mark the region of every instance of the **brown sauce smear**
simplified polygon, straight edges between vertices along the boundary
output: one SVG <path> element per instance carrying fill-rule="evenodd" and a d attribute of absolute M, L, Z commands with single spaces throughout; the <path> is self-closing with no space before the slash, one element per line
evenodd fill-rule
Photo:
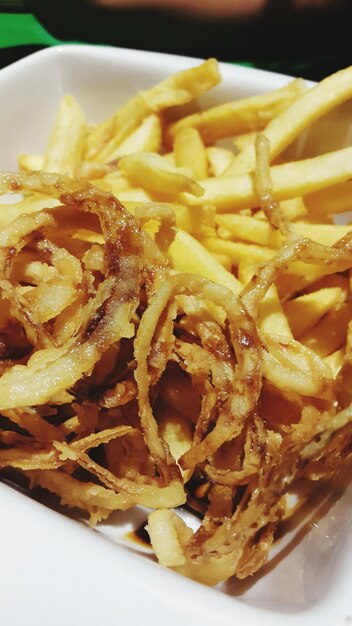
<path fill-rule="evenodd" d="M 151 548 L 151 543 L 149 535 L 146 529 L 147 520 L 140 524 L 135 530 L 126 533 L 125 537 L 130 541 L 137 544 L 141 547 L 147 548 Z"/>

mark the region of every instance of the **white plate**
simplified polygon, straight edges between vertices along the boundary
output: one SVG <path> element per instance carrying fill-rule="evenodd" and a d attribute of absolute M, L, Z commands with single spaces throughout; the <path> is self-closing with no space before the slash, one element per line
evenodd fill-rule
<path fill-rule="evenodd" d="M 208 589 L 160 567 L 152 559 L 124 541 L 126 529 L 144 514 L 138 511 L 133 519 L 119 513 L 95 532 L 83 524 L 49 509 L 9 486 L 0 483 L 1 514 L 0 519 L 1 554 L 0 623 L 6 626 L 42 626 L 119 624 L 132 626 L 177 625 L 184 623 L 192 626 L 229 625 L 269 626 L 298 624 L 302 626 L 346 626 L 352 622 L 351 588 L 352 584 L 352 535 L 348 511 L 352 497 L 351 490 L 329 490 L 321 494 L 319 517 L 308 511 L 299 530 L 295 529 L 276 548 L 276 554 L 263 573 L 243 583 L 231 582 L 216 589 Z M 76 95 L 90 120 L 99 122 L 129 96 L 154 84 L 171 73 L 196 64 L 195 60 L 153 53 L 86 46 L 64 46 L 39 52 L 0 71 L 0 169 L 17 169 L 17 154 L 43 152 L 60 97 L 67 92 Z M 288 81 L 288 77 L 235 66 L 222 66 L 223 84 L 199 100 L 201 105 L 251 95 L 279 87 Z M 334 127 L 341 123 L 334 113 Z"/>

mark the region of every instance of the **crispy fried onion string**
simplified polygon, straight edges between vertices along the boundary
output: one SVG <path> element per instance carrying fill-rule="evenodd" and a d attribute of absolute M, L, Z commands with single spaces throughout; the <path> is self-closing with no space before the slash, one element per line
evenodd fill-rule
<path fill-rule="evenodd" d="M 107 518 L 114 509 L 123 510 L 137 504 L 155 509 L 147 521 L 151 540 L 160 562 L 206 584 L 215 584 L 234 575 L 243 578 L 258 570 L 265 560 L 278 524 L 288 510 L 285 495 L 297 477 L 315 480 L 333 475 L 351 453 L 352 421 L 351 397 L 347 390 L 351 376 L 350 353 L 346 357 L 335 386 L 329 365 L 308 346 L 290 337 L 265 332 L 260 325 L 260 305 L 274 282 L 296 262 L 341 273 L 352 266 L 352 235 L 347 235 L 331 248 L 298 236 L 273 196 L 266 139 L 258 137 L 256 183 L 260 203 L 269 223 L 284 236 L 284 245 L 274 258 L 256 270 L 252 279 L 239 295 L 196 274 L 171 273 L 165 256 L 175 234 L 175 218 L 169 204 L 153 203 L 135 208 L 135 219 L 115 197 L 84 182 L 53 174 L 35 173 L 28 175 L 7 174 L 0 176 L 0 192 L 40 193 L 57 199 L 59 206 L 20 217 L 0 232 L 0 421 L 0 467 L 13 469 L 28 477 L 32 488 L 39 485 L 56 494 L 63 505 L 86 510 L 92 524 Z M 195 534 L 170 508 L 185 504 L 185 499 L 204 518 Z"/>

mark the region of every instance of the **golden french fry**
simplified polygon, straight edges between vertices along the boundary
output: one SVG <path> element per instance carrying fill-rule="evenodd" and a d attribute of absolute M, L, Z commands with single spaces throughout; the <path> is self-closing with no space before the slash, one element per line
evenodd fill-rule
<path fill-rule="evenodd" d="M 319 217 L 329 214 L 337 214 L 346 212 L 352 210 L 352 181 L 348 181 L 327 188 L 327 189 L 316 191 L 305 196 L 305 204 L 309 212 Z"/>
<path fill-rule="evenodd" d="M 206 248 L 189 234 L 179 230 L 174 240 L 169 249 L 168 255 L 173 269 L 180 272 L 197 273 L 202 276 L 227 287 L 232 290 L 235 294 L 239 294 L 243 287 L 241 283 L 218 262 Z"/>
<path fill-rule="evenodd" d="M 237 150 L 240 151 L 244 150 L 248 145 L 253 144 L 253 146 L 257 135 L 257 132 L 253 131 L 249 131 L 251 132 L 244 133 L 237 136 L 234 140 L 234 145 Z"/>
<path fill-rule="evenodd" d="M 119 171 L 112 174 L 108 175 L 103 178 L 92 181 L 95 186 L 105 191 L 110 192 L 119 197 L 121 192 L 130 191 L 136 189 L 128 177 L 124 175 L 121 171 Z"/>
<path fill-rule="evenodd" d="M 281 335 L 285 337 L 292 338 L 292 333 L 278 295 L 275 285 L 271 285 L 259 308 L 259 322 L 260 330 L 265 333 Z"/>
<path fill-rule="evenodd" d="M 279 201 L 300 196 L 328 187 L 337 183 L 347 181 L 352 175 L 352 148 L 347 148 L 309 159 L 284 164 L 271 167 L 271 173 L 275 198 Z M 236 211 L 246 208 L 256 208 L 259 204 L 259 199 L 255 189 L 254 181 L 251 174 L 239 174 L 241 175 L 217 179 L 207 179 L 200 182 L 204 191 L 202 198 L 195 198 L 185 193 L 184 200 L 187 204 L 194 205 L 202 203 L 214 204 L 219 212 Z"/>
<path fill-rule="evenodd" d="M 170 126 L 167 132 L 167 136 L 171 141 L 181 129 L 187 127 L 192 127 L 198 130 L 206 144 L 210 144 L 222 138 L 245 133 L 251 130 L 262 130 L 270 120 L 283 110 L 295 99 L 305 91 L 304 82 L 300 79 L 296 79 L 289 84 L 273 92 L 224 104 L 186 117 Z"/>
<path fill-rule="evenodd" d="M 104 160 L 107 162 L 112 161 L 120 157 L 141 152 L 159 152 L 161 144 L 161 138 L 162 132 L 160 120 L 158 116 L 153 114 L 145 118 L 137 128 L 113 150 L 110 153 L 104 152 Z"/>
<path fill-rule="evenodd" d="M 234 157 L 234 153 L 230 150 L 216 146 L 210 146 L 206 148 L 206 151 L 209 162 L 211 172 L 210 173 L 217 177 L 221 175 L 223 171 L 227 168 L 232 161 Z"/>
<path fill-rule="evenodd" d="M 19 156 L 18 160 L 19 168 L 25 172 L 29 172 L 43 169 L 43 155 L 37 155 L 25 154 Z"/>
<path fill-rule="evenodd" d="M 227 271 L 231 273 L 232 268 L 232 264 L 231 259 L 228 255 L 220 253 L 212 253 L 212 255 Z"/>
<path fill-rule="evenodd" d="M 308 211 L 305 205 L 305 203 L 302 197 L 297 197 L 281 201 L 280 206 L 281 210 L 288 221 L 294 221 L 298 219 L 305 219 L 308 215 Z M 254 217 L 265 221 L 267 219 L 263 211 L 261 210 L 255 213 Z"/>
<path fill-rule="evenodd" d="M 35 194 L 30 197 L 26 198 L 15 203 L 7 204 L 0 204 L 0 225 L 3 227 L 9 224 L 23 213 L 31 213 L 47 208 L 53 207 L 57 205 L 57 200 L 40 195 L 35 195 Z"/>
<path fill-rule="evenodd" d="M 129 176 L 148 190 L 169 195 L 177 195 L 182 192 L 187 192 L 198 196 L 202 195 L 203 191 L 202 187 L 192 179 L 183 174 L 178 170 L 165 162 L 161 156 L 153 153 L 140 153 L 121 158 L 119 162 L 119 167 Z"/>
<path fill-rule="evenodd" d="M 276 287 L 272 284 L 266 294 L 259 306 L 259 326 L 262 333 L 281 335 L 288 338 L 292 338 L 292 333 L 286 316 L 283 310 Z M 239 262 L 238 271 L 238 279 L 245 285 L 247 285 L 255 272 L 255 267 L 251 262 L 251 256 L 245 257 Z"/>
<path fill-rule="evenodd" d="M 321 357 L 327 356 L 339 349 L 346 342 L 347 328 L 352 316 L 352 304 L 347 302 L 332 310 L 326 315 L 309 331 L 300 338 L 300 342 L 311 349 Z"/>
<path fill-rule="evenodd" d="M 270 157 L 271 161 L 281 153 L 303 130 L 343 102 L 347 101 L 352 96 L 351 84 L 352 68 L 346 68 L 326 78 L 293 102 L 293 103 L 274 119 L 270 123 L 264 132 L 270 143 Z M 232 176 L 236 174 L 250 172 L 255 168 L 255 154 L 254 145 L 250 145 L 238 155 L 228 169 L 224 172 L 224 176 Z"/>
<path fill-rule="evenodd" d="M 126 189 L 122 191 L 118 191 L 118 196 L 120 201 L 124 203 L 133 203 L 134 205 L 137 203 L 143 203 L 152 201 L 153 199 L 152 195 L 142 188 L 138 187 L 133 187 L 130 189 Z"/>
<path fill-rule="evenodd" d="M 73 96 L 67 95 L 63 97 L 49 141 L 47 148 L 44 154 L 43 167 L 42 169 L 47 172 L 54 172 L 68 175 L 74 178 L 82 159 L 85 139 L 87 130 L 87 126 L 85 118 L 80 106 Z"/>
<path fill-rule="evenodd" d="M 189 169 L 192 179 L 197 181 L 208 177 L 207 156 L 203 142 L 199 133 L 196 129 L 191 127 L 182 129 L 176 134 L 173 145 L 175 157 L 175 163 L 177 167 Z"/>
<path fill-rule="evenodd" d="M 269 225 L 267 221 L 259 220 L 251 217 L 235 214 L 228 215 L 219 215 L 215 218 L 217 224 L 231 232 L 235 237 L 265 246 L 275 248 L 282 246 L 283 238 L 280 233 Z M 292 228 L 298 235 L 309 238 L 324 245 L 332 246 L 340 239 L 352 230 L 352 226 L 316 224 L 311 224 L 300 222 L 296 222 Z"/>
<path fill-rule="evenodd" d="M 200 240 L 203 246 L 213 253 L 227 254 L 231 259 L 233 265 L 238 266 L 242 260 L 246 260 L 256 267 L 267 262 L 275 256 L 275 250 L 255 245 L 251 245 L 241 242 L 226 241 L 215 237 L 204 237 Z"/>
<path fill-rule="evenodd" d="M 233 237 L 272 248 L 275 248 L 280 246 L 282 242 L 282 236 L 278 231 L 272 228 L 268 222 L 254 217 L 236 214 L 222 214 L 216 216 L 215 220 L 217 225 L 222 229 L 226 229 Z"/>
<path fill-rule="evenodd" d="M 284 303 L 283 308 L 294 337 L 298 339 L 307 332 L 330 310 L 343 302 L 345 298 L 343 290 L 339 287 L 330 287 L 306 294 L 288 302 Z"/>
<path fill-rule="evenodd" d="M 217 85 L 220 79 L 217 63 L 215 59 L 210 59 L 196 67 L 185 70 L 173 75 L 146 91 L 139 93 L 119 109 L 111 118 L 100 124 L 94 129 L 87 139 L 86 159 L 94 159 L 102 162 L 106 161 L 106 154 L 110 154 L 128 137 L 148 115 L 159 112 L 169 107 L 185 104 Z"/>

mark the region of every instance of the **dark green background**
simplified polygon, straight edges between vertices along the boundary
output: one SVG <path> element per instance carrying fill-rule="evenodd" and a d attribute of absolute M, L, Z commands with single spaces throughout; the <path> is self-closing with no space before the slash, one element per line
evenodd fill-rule
<path fill-rule="evenodd" d="M 0 65 L 3 66 L 39 48 L 61 42 L 72 41 L 111 45 L 202 57 L 216 56 L 219 60 L 244 63 L 258 67 L 317 80 L 343 67 L 352 64 L 351 28 L 352 20 L 352 1 L 336 0 L 332 10 L 309 12 L 293 15 L 290 0 L 271 0 L 267 11 L 259 19 L 247 21 L 197 19 L 177 13 L 148 10 L 118 10 L 98 9 L 86 0 L 0 0 Z"/>

